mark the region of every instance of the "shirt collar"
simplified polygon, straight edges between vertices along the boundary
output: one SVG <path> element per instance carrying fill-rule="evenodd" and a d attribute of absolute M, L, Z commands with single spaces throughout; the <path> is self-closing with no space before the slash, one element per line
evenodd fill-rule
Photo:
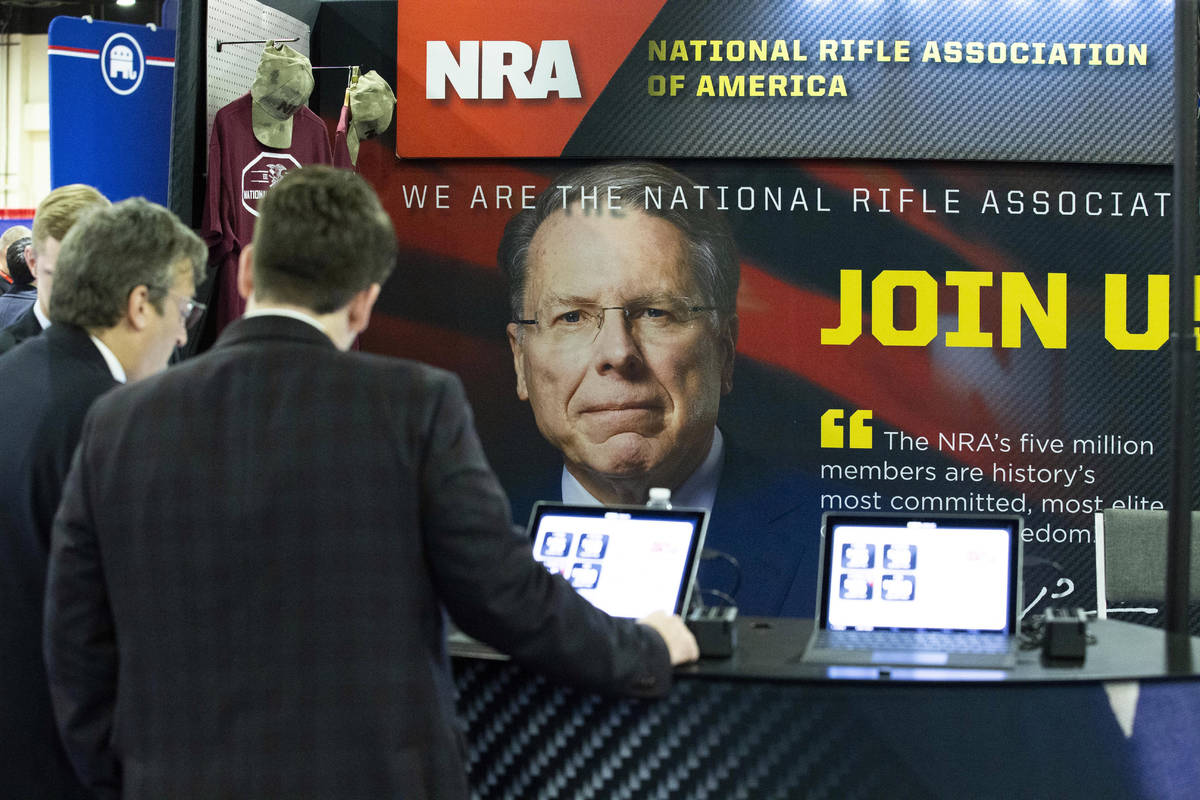
<path fill-rule="evenodd" d="M 697 469 L 677 488 L 672 491 L 671 505 L 682 507 L 712 509 L 720 479 L 724 452 L 723 437 L 719 428 L 714 427 L 713 442 L 705 459 Z M 579 505 L 601 505 L 600 501 L 590 494 L 564 466 L 561 475 L 562 502 Z"/>
<path fill-rule="evenodd" d="M 127 376 L 123 367 L 120 362 L 108 347 L 97 337 L 89 334 L 89 337 L 97 348 L 104 359 L 114 379 L 119 383 L 123 384 L 127 382 Z"/>
<path fill-rule="evenodd" d="M 324 328 L 316 318 L 308 314 L 291 309 L 265 307 L 244 313 L 242 318 L 247 318 L 272 315 L 286 317 L 298 320 L 307 323 L 328 336 Z"/>
<path fill-rule="evenodd" d="M 41 327 L 44 330 L 51 326 L 51 320 L 43 312 L 40 306 L 40 303 L 36 299 L 33 305 L 33 312 Z"/>

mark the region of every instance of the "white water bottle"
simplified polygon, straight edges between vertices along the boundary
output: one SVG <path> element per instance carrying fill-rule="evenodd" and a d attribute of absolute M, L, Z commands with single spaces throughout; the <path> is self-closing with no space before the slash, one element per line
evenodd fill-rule
<path fill-rule="evenodd" d="M 671 489 L 662 487 L 653 487 L 649 489 L 649 498 L 646 505 L 651 508 L 657 508 L 668 509 L 672 508 L 671 501 Z"/>

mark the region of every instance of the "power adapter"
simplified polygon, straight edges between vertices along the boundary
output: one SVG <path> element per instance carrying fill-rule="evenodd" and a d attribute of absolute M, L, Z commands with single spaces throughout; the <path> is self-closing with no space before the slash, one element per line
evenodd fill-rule
<path fill-rule="evenodd" d="M 706 606 L 694 608 L 688 613 L 685 622 L 695 637 L 702 657 L 730 657 L 736 645 L 736 630 L 737 606 Z"/>
<path fill-rule="evenodd" d="M 1049 608 L 1044 614 L 1043 637 L 1043 658 L 1049 663 L 1080 663 L 1085 659 L 1087 642 L 1087 614 L 1080 608 L 1069 609 Z"/>

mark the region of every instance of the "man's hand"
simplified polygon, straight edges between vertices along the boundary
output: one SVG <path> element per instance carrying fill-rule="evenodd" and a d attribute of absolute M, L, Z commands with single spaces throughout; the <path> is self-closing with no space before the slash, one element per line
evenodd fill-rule
<path fill-rule="evenodd" d="M 672 666 L 678 665 L 694 661 L 699 658 L 698 645 L 693 635 L 679 616 L 672 616 L 663 611 L 655 611 L 637 621 L 654 629 L 662 638 L 667 646 Z"/>

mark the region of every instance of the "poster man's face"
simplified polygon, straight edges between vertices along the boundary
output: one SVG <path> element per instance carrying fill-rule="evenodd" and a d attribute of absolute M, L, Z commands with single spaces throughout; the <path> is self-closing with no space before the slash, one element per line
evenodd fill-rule
<path fill-rule="evenodd" d="M 567 468 L 591 490 L 595 481 L 641 479 L 646 485 L 677 486 L 704 460 L 711 443 L 720 397 L 731 389 L 736 323 L 717 324 L 714 313 L 694 309 L 707 304 L 691 276 L 684 235 L 668 221 L 633 210 L 582 213 L 575 207 L 554 212 L 537 230 L 529 250 L 524 316 L 538 325 L 509 325 L 519 397 L 530 402 L 540 432 L 563 453 Z"/>

